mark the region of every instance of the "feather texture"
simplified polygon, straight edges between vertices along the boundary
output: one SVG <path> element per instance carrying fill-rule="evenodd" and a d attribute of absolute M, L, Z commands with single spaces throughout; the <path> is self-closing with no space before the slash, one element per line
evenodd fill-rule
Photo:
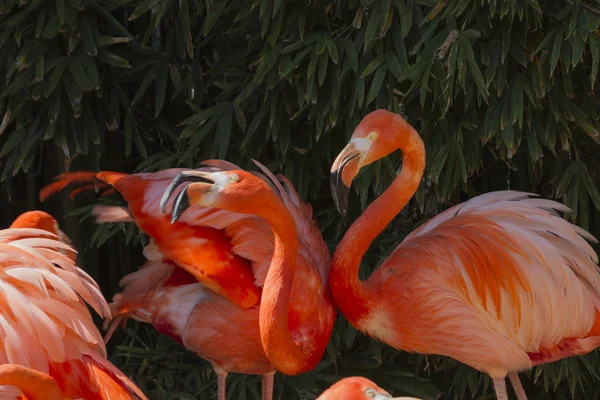
<path fill-rule="evenodd" d="M 21 222 L 8 229 L 0 230 L 0 364 L 14 365 L 10 368 L 0 369 L 0 382 L 18 378 L 12 383 L 13 389 L 1 389 L 8 393 L 16 393 L 16 389 L 25 390 L 20 394 L 30 399 L 47 397 L 31 397 L 32 380 L 24 387 L 17 385 L 19 379 L 30 378 L 45 385 L 49 379 L 53 380 L 67 398 L 84 398 L 92 400 L 146 399 L 140 390 L 105 359 L 106 350 L 99 331 L 94 324 L 86 302 L 94 308 L 104 319 L 110 317 L 110 310 L 96 283 L 75 264 L 75 259 L 62 253 L 75 254 L 74 249 L 53 232 L 32 227 L 20 228 Z M 101 373 L 99 369 L 109 371 L 110 379 L 106 378 L 107 373 Z M 46 213 L 36 212 L 49 217 Z"/>

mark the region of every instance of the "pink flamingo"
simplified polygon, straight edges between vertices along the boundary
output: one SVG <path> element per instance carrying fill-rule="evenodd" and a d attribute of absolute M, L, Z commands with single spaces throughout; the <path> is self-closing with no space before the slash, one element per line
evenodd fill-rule
<path fill-rule="evenodd" d="M 527 397 L 518 378 L 518 372 L 566 357 L 588 353 L 600 345 L 600 278 L 597 255 L 585 240 L 596 241 L 589 233 L 561 218 L 556 211 L 568 211 L 567 207 L 552 201 L 535 198 L 524 192 L 504 191 L 485 194 L 453 207 L 433 218 L 406 237 L 383 264 L 366 280 L 361 282 L 358 277 L 360 262 L 371 243 L 403 208 L 418 188 L 425 168 L 425 147 L 417 132 L 400 116 L 384 110 L 378 110 L 367 115 L 356 128 L 349 143 L 336 159 L 331 169 L 333 194 L 339 209 L 345 211 L 348 191 L 353 179 L 361 168 L 400 148 L 403 155 L 402 169 L 389 188 L 365 210 L 347 231 L 335 252 L 330 275 L 330 286 L 334 299 L 344 316 L 359 330 L 380 340 L 397 349 L 413 352 L 449 356 L 492 377 L 498 399 L 507 400 L 505 377 L 509 377 L 519 400 Z"/>

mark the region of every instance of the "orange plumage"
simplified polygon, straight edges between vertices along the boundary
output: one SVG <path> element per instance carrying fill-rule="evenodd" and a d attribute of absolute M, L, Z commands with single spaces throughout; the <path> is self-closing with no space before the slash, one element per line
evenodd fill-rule
<path fill-rule="evenodd" d="M 420 184 L 425 164 L 424 144 L 416 132 L 401 116 L 380 110 L 367 115 L 356 129 L 349 144 L 337 158 L 332 168 L 332 186 L 341 210 L 345 205 L 343 195 L 360 168 L 400 148 L 403 153 L 402 171 L 388 189 L 368 207 L 347 232 L 335 252 L 330 277 L 331 293 L 344 316 L 358 329 L 398 349 L 414 352 L 449 356 L 488 374 L 493 378 L 498 399 L 507 399 L 504 377 L 509 376 L 520 400 L 526 397 L 516 373 L 536 365 L 591 351 L 600 345 L 600 278 L 597 255 L 586 240 L 596 241 L 590 234 L 561 218 L 557 211 L 568 211 L 567 207 L 555 202 L 536 198 L 530 194 L 511 191 L 488 193 L 448 209 L 413 231 L 366 281 L 358 281 L 359 264 L 369 245 L 408 202 Z"/>
<path fill-rule="evenodd" d="M 98 222 L 133 221 L 152 239 L 144 251 L 147 261 L 144 266 L 121 280 L 123 292 L 115 297 L 111 306 L 116 323 L 129 317 L 152 324 L 160 332 L 168 335 L 211 362 L 219 378 L 219 399 L 225 397 L 225 378 L 229 371 L 250 374 L 263 374 L 263 398 L 270 398 L 273 375 L 278 366 L 278 359 L 269 359 L 263 347 L 259 330 L 260 298 L 274 250 L 274 236 L 267 222 L 260 217 L 192 204 L 176 222 L 170 223 L 172 215 L 161 211 L 160 201 L 172 180 L 186 169 L 171 169 L 152 173 L 126 175 L 108 172 L 92 173 L 65 173 L 41 192 L 42 199 L 72 183 L 84 183 L 88 189 L 93 181 L 103 188 L 113 188 L 126 200 L 127 208 L 97 206 L 93 212 Z M 260 166 L 272 191 L 281 198 L 296 224 L 295 234 L 302 240 L 296 256 L 298 266 L 293 283 L 288 311 L 293 340 L 301 345 L 307 357 L 303 365 L 283 371 L 293 375 L 313 368 L 321 358 L 333 328 L 335 309 L 328 290 L 327 277 L 330 265 L 329 251 L 312 219 L 312 208 L 300 200 L 289 181 L 282 177 L 283 185 L 264 167 Z M 227 162 L 212 160 L 204 171 L 225 171 L 239 168 Z M 172 197 L 166 204 L 167 211 L 172 209 L 174 202 Z M 175 188 L 174 198 L 181 194 L 181 188 Z M 114 323 L 108 335 L 117 327 Z"/>
<path fill-rule="evenodd" d="M 9 398 L 36 399 L 74 399 L 83 398 L 91 400 L 145 400 L 143 393 L 124 375 L 106 359 L 106 352 L 100 333 L 94 324 L 85 302 L 106 318 L 110 315 L 108 307 L 96 283 L 83 271 L 75 265 L 75 250 L 59 238 L 69 239 L 60 230 L 54 218 L 40 210 L 20 215 L 9 228 L 0 231 L 0 363 L 0 394 L 6 393 Z"/>

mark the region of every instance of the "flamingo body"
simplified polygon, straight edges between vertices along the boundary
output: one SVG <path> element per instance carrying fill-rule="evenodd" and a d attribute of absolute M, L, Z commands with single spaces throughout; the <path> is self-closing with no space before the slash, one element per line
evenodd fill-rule
<path fill-rule="evenodd" d="M 552 210 L 566 211 L 565 207 L 555 202 L 533 198 L 523 193 L 506 191 L 483 195 L 445 211 L 411 233 L 365 283 L 366 295 L 375 299 L 377 293 L 387 293 L 362 315 L 354 313 L 365 305 L 343 304 L 343 288 L 336 286 L 333 293 L 346 317 L 360 329 L 397 348 L 413 352 L 450 356 L 496 378 L 506 376 L 508 372 L 526 370 L 537 364 L 553 361 L 566 356 L 587 353 L 600 344 L 598 311 L 599 307 L 600 276 L 597 271 L 597 256 L 584 238 L 593 239 L 589 234 L 556 215 Z"/>

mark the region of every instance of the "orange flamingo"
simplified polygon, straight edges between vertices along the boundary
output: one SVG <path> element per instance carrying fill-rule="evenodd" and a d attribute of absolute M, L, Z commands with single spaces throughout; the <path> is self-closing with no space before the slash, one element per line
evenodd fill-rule
<path fill-rule="evenodd" d="M 300 243 L 296 256 L 298 265 L 291 289 L 291 299 L 284 314 L 289 317 L 289 332 L 277 346 L 280 350 L 294 349 L 292 364 L 287 354 L 270 350 L 274 344 L 261 342 L 259 330 L 259 313 L 276 312 L 259 303 L 274 249 L 274 236 L 265 220 L 256 216 L 192 205 L 185 214 L 174 219 L 160 209 L 172 208 L 173 200 L 161 202 L 164 192 L 180 195 L 177 186 L 195 171 L 173 169 L 150 173 L 128 175 L 110 172 L 95 172 L 65 173 L 41 192 L 42 199 L 74 182 L 88 183 L 81 190 L 93 188 L 98 182 L 117 191 L 127 201 L 128 209 L 98 206 L 93 210 L 98 222 L 119 221 L 133 221 L 153 239 L 144 251 L 147 261 L 141 269 L 123 278 L 120 284 L 124 289 L 111 306 L 116 321 L 130 317 L 151 324 L 160 332 L 173 338 L 212 364 L 218 377 L 218 399 L 225 399 L 225 381 L 228 372 L 263 375 L 263 398 L 271 400 L 274 370 L 293 375 L 313 369 L 321 358 L 332 331 L 336 313 L 328 288 L 327 278 L 330 266 L 329 251 L 312 217 L 311 207 L 302 202 L 288 180 L 280 175 L 283 185 L 265 167 L 257 163 L 265 175 L 259 174 L 278 194 L 293 217 Z M 240 168 L 224 161 L 212 160 L 201 170 L 216 172 Z M 276 313 L 272 314 L 274 322 L 281 322 Z M 116 328 L 114 323 L 107 336 Z"/>
<path fill-rule="evenodd" d="M 392 398 L 388 392 L 378 386 L 373 382 L 368 379 L 361 377 L 348 377 L 337 382 L 319 396 L 316 400 L 367 400 L 371 399 L 378 400 L 421 400 L 413 397 L 402 397 Z"/>
<path fill-rule="evenodd" d="M 131 381 L 106 359 L 106 352 L 100 333 L 94 324 L 86 303 L 92 307 L 102 316 L 109 316 L 109 309 L 96 283 L 83 271 L 74 264 L 76 253 L 54 219 L 49 214 L 39 211 L 33 211 L 20 215 L 8 229 L 0 230 L 0 365 L 0 397 L 18 399 L 74 399 L 83 398 L 91 400 L 146 400 L 145 396 Z"/>
<path fill-rule="evenodd" d="M 353 326 L 395 348 L 411 352 L 449 356 L 491 376 L 498 399 L 507 399 L 505 376 L 509 377 L 519 399 L 527 399 L 517 373 L 533 366 L 588 352 L 600 345 L 600 278 L 597 255 L 585 239 L 595 241 L 589 233 L 561 218 L 557 211 L 568 211 L 567 207 L 552 201 L 534 198 L 532 194 L 510 191 L 484 194 L 449 209 L 422 225 L 405 238 L 383 264 L 364 283 L 357 278 L 360 262 L 371 243 L 408 202 L 419 186 L 425 168 L 425 148 L 420 136 L 401 116 L 382 110 L 368 114 L 356 128 L 350 141 L 332 165 L 332 189 L 339 211 L 345 212 L 349 187 L 360 168 L 399 149 L 403 153 L 402 169 L 389 188 L 365 210 L 345 234 L 334 255 L 330 275 L 330 287 L 335 301 L 343 314 Z"/>

